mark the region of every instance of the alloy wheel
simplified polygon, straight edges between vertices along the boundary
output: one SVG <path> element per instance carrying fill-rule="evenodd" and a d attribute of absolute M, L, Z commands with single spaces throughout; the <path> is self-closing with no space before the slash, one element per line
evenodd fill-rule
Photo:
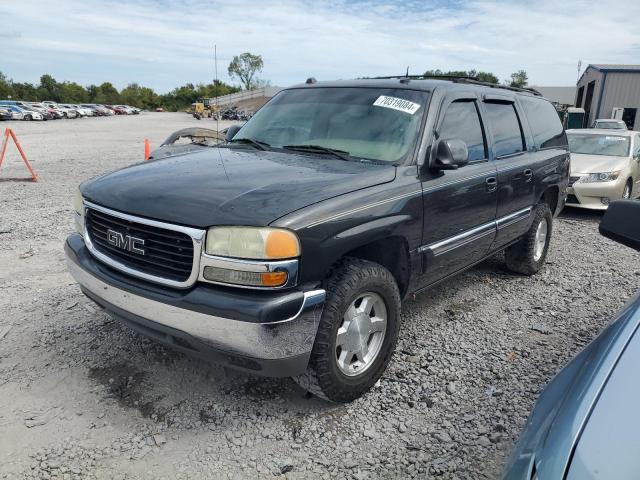
<path fill-rule="evenodd" d="M 335 358 L 339 369 L 344 375 L 352 377 L 362 374 L 373 364 L 381 351 L 386 333 L 388 313 L 386 304 L 380 295 L 372 292 L 363 292 L 350 305 L 343 316 L 343 321 L 337 332 Z"/>
<path fill-rule="evenodd" d="M 548 226 L 547 219 L 543 218 L 538 225 L 536 231 L 534 243 L 534 251 L 533 258 L 535 262 L 540 260 L 544 252 L 546 246 L 547 240 Z"/>

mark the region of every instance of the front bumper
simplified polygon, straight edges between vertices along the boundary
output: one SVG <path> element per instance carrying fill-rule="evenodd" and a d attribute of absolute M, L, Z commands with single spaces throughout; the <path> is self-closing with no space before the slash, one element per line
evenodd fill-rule
<path fill-rule="evenodd" d="M 315 338 L 326 294 L 322 289 L 300 292 L 249 292 L 230 288 L 198 285 L 187 291 L 179 291 L 155 285 L 123 275 L 98 261 L 89 253 L 80 235 L 74 234 L 67 239 L 65 246 L 68 269 L 86 295 L 112 315 L 141 333 L 178 350 L 235 368 L 266 376 L 291 376 L 303 373 L 306 369 Z"/>
<path fill-rule="evenodd" d="M 612 201 L 621 199 L 626 181 L 620 176 L 617 180 L 608 182 L 599 182 L 587 183 L 575 182 L 572 186 L 567 188 L 568 199 L 566 203 L 567 206 L 600 210 L 607 210 L 608 204 L 603 204 L 601 198 L 607 198 Z"/>

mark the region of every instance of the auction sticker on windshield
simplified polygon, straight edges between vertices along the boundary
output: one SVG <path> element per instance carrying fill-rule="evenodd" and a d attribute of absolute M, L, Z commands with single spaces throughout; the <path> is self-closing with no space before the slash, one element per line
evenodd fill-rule
<path fill-rule="evenodd" d="M 401 111 L 409 114 L 413 114 L 420 108 L 420 104 L 415 103 L 401 98 L 385 96 L 379 96 L 373 104 L 375 106 L 394 109 L 395 110 Z"/>

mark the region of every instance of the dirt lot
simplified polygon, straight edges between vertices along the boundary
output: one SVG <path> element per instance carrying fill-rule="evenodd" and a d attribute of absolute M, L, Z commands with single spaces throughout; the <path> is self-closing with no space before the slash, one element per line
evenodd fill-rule
<path fill-rule="evenodd" d="M 82 180 L 141 160 L 145 136 L 156 146 L 172 131 L 190 125 L 215 125 L 210 121 L 198 122 L 185 114 L 145 114 L 139 116 L 87 119 L 41 123 L 11 122 L 41 179 L 39 183 L 0 181 L 0 478 L 359 478 L 496 478 L 539 391 L 567 360 L 591 340 L 639 285 L 640 258 L 631 251 L 597 235 L 598 214 L 568 211 L 557 220 L 548 265 L 532 279 L 508 274 L 498 257 L 404 304 L 399 349 L 386 375 L 369 395 L 349 405 L 331 405 L 307 396 L 288 379 L 265 379 L 237 373 L 170 351 L 136 334 L 107 317 L 82 295 L 65 268 L 62 243 L 72 228 L 72 197 L 75 186 Z M 22 175 L 24 170 L 12 145 L 7 165 L 0 170 L 0 179 Z"/>

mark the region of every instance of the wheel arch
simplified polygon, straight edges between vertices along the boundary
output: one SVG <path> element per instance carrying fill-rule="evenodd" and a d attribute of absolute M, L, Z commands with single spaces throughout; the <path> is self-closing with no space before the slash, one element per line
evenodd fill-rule
<path fill-rule="evenodd" d="M 546 203 L 549 207 L 551 211 L 554 216 L 558 213 L 558 208 L 560 204 L 560 188 L 556 185 L 551 185 L 546 188 L 542 193 L 539 198 L 537 203 Z"/>

